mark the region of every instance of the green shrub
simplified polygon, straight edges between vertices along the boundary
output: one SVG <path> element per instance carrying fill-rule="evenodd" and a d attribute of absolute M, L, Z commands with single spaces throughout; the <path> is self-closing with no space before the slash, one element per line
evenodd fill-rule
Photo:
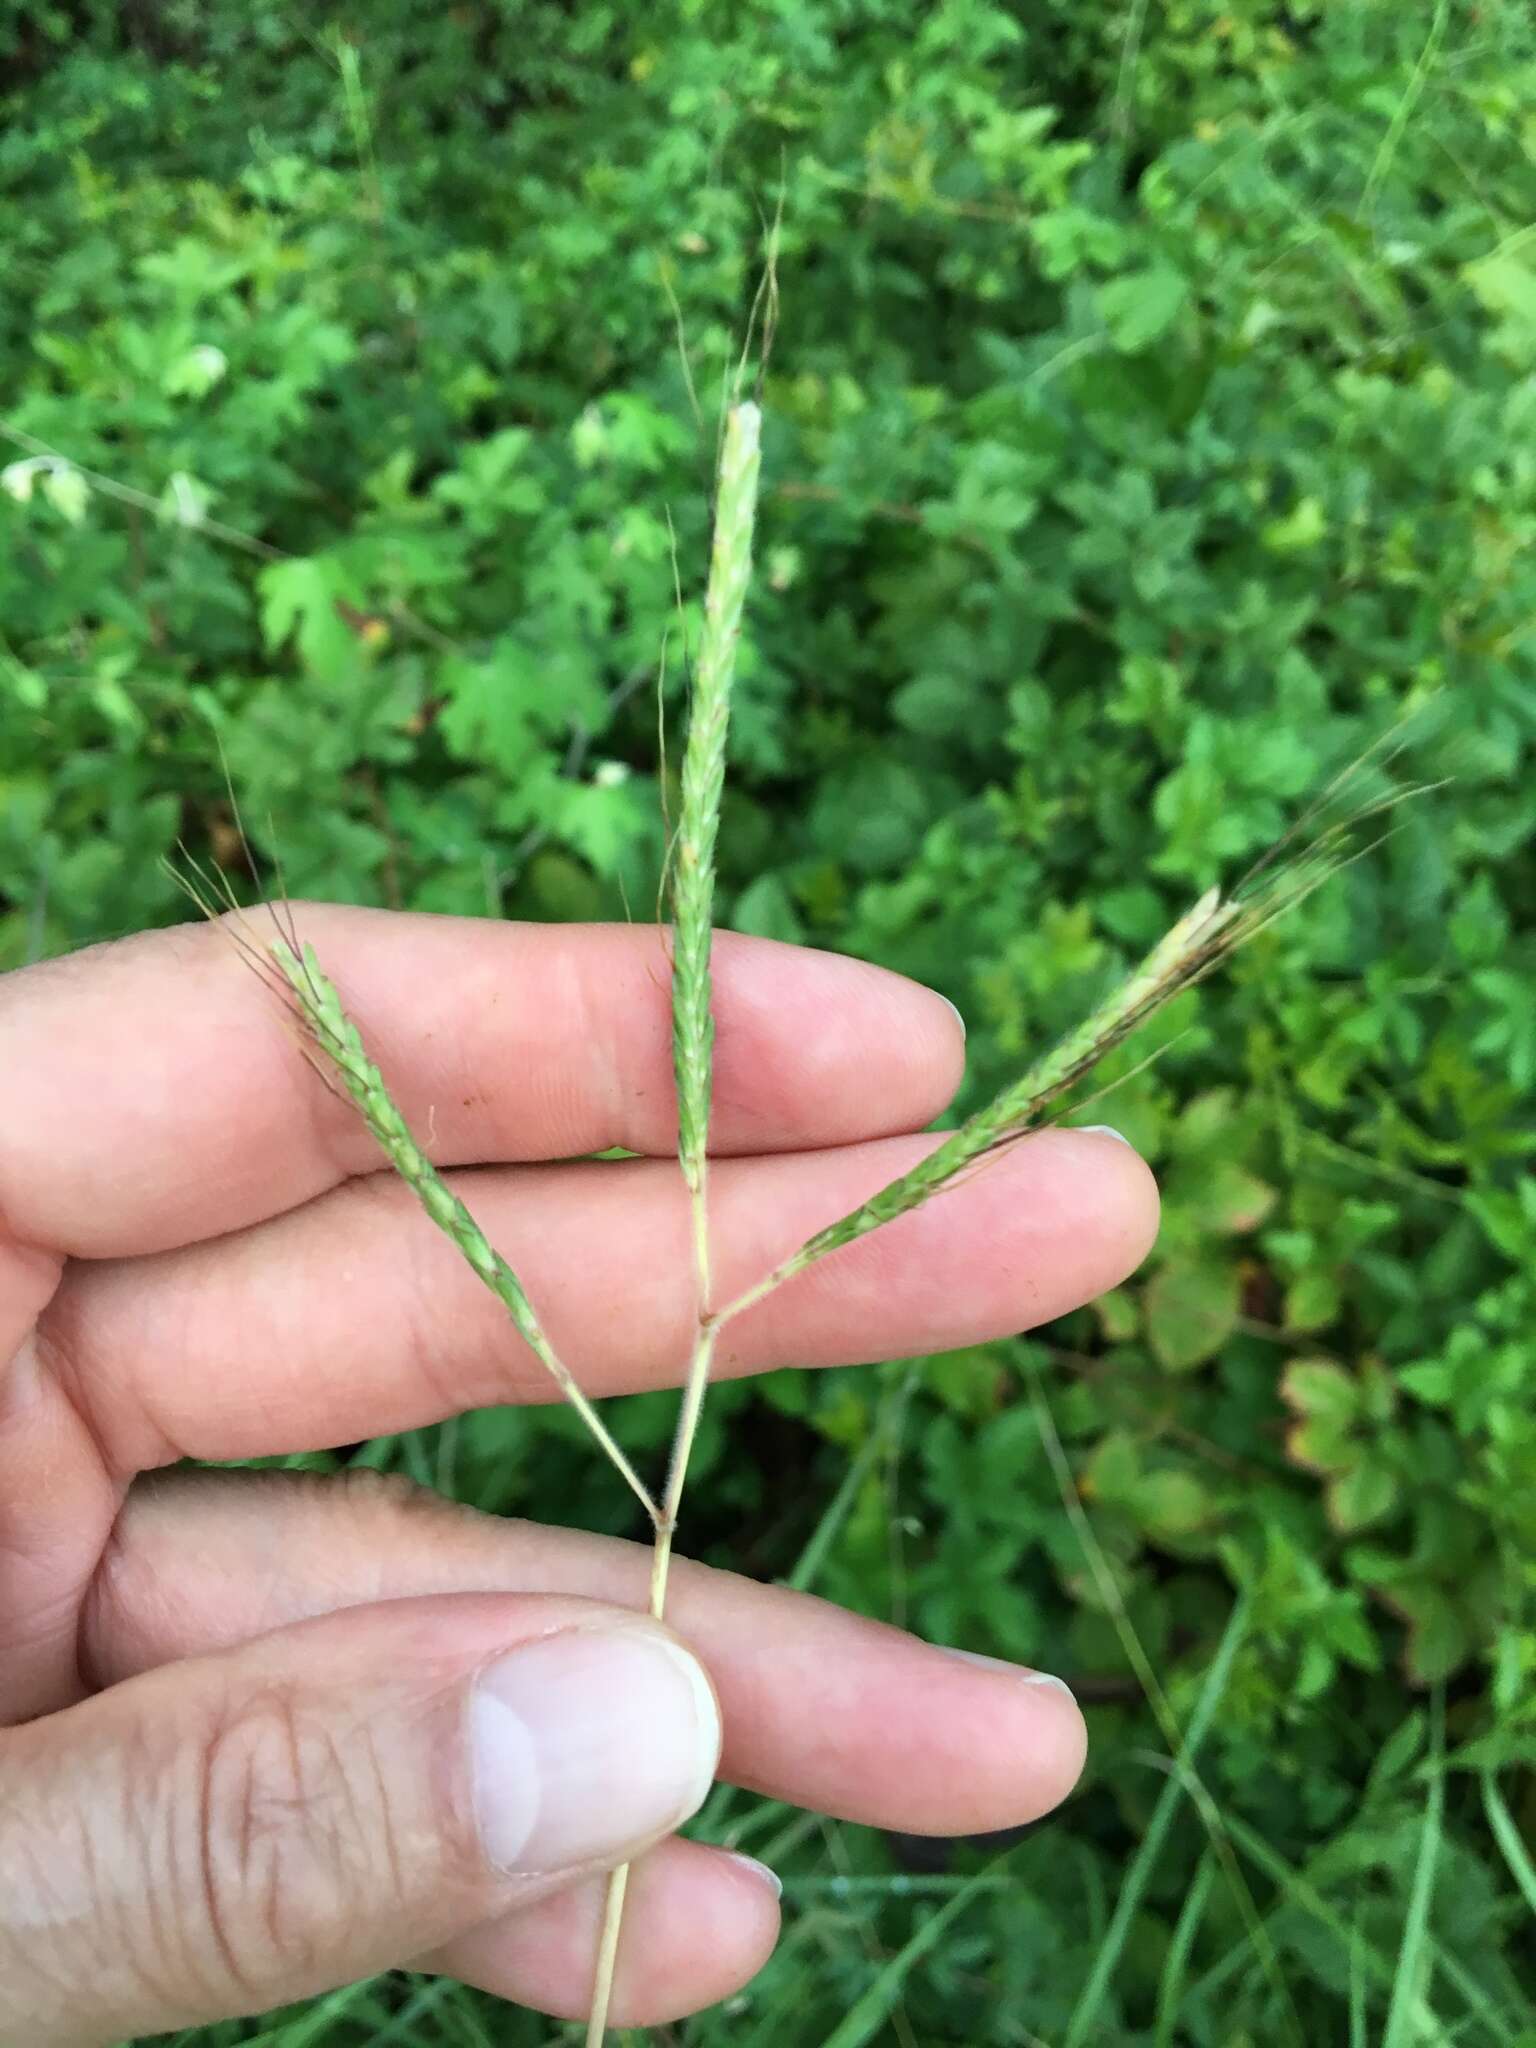
<path fill-rule="evenodd" d="M 1104 1111 L 1159 1167 L 1167 1225 L 1149 1269 L 1107 1301 L 1027 1340 L 906 1366 L 722 1388 L 701 1437 L 692 1547 L 767 1574 L 790 1571 L 854 1450 L 874 1446 L 819 1562 L 819 1590 L 927 1631 L 1055 1660 L 1091 1707 L 1092 1774 L 1068 1814 L 1022 1846 L 906 1979 L 891 2041 L 1057 2041 L 1068 2029 L 1162 1782 L 1123 1639 L 1063 1507 L 1028 1392 L 1037 1371 L 1115 1588 L 1178 1713 L 1187 1716 L 1239 1591 L 1249 1620 L 1200 1763 L 1254 1893 L 1261 1940 L 1184 1804 L 1128 1923 L 1093 2041 L 1344 2040 L 1353 2006 L 1386 2015 L 1426 1793 L 1426 1699 L 1446 1699 L 1447 1809 L 1420 1989 L 1449 2039 L 1531 2039 L 1536 1995 L 1521 1894 L 1472 1775 L 1494 1769 L 1529 1840 L 1536 1755 L 1536 861 L 1536 557 L 1536 29 L 1523 6 L 1172 0 L 1162 7 L 869 0 L 440 7 L 386 0 L 316 34 L 284 10 L 0 3 L 0 376 L 9 446 L 0 502 L 0 966 L 182 914 L 158 862 L 177 839 L 238 862 L 221 752 L 266 877 L 279 851 L 292 892 L 518 918 L 649 915 L 661 854 L 653 676 L 674 613 L 671 555 L 700 560 L 713 413 L 782 197 L 782 310 L 769 380 L 759 580 L 744 651 L 722 877 L 737 927 L 864 953 L 946 989 L 968 1015 L 976 1101 L 1215 877 L 1239 873 L 1344 757 L 1417 705 L 1415 771 L 1453 777 L 1387 843 L 1178 1011 L 1155 1067 L 1131 1048 Z M 793 1932 L 741 2015 L 684 2029 L 684 2040 L 822 2042 L 928 1910 L 909 1848 L 842 1831 L 837 1856 L 789 1855 Z M 528 1411 L 371 1448 L 490 1507 L 627 1526 L 563 1415 Z M 617 1411 L 625 1443 L 654 1458 L 670 1406 L 647 1397 Z M 336 2006 L 360 2038 L 410 1994 L 384 1984 Z"/>

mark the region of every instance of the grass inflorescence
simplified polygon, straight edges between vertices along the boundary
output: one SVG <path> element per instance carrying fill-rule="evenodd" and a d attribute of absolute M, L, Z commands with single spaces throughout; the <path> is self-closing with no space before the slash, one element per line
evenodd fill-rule
<path fill-rule="evenodd" d="M 681 783 L 680 815 L 672 852 L 672 1001 L 679 1163 L 690 1200 L 697 1320 L 665 1490 L 655 1527 L 649 1610 L 657 1620 L 664 1618 L 672 1543 L 713 1357 L 714 1329 L 709 1312 L 711 1277 L 708 1212 L 708 1142 L 711 1110 L 713 1038 L 711 962 L 716 845 L 725 778 L 726 744 L 736 653 L 749 581 L 760 463 L 760 413 L 755 403 L 733 405 L 726 416 L 717 472 L 714 533 Z M 610 1879 L 597 1958 L 587 2048 L 601 2048 L 622 1929 L 629 1866 L 621 1866 Z"/>
<path fill-rule="evenodd" d="M 649 1611 L 664 1618 L 671 1551 L 718 1334 L 725 1324 L 822 1259 L 920 1207 L 1057 1112 L 1100 1062 L 1169 1002 L 1219 967 L 1247 939 L 1312 892 L 1372 842 L 1371 825 L 1409 790 L 1350 804 L 1350 793 L 1369 754 L 1344 772 L 1280 844 L 1230 893 L 1210 889 L 1086 1018 L 906 1173 L 819 1230 L 734 1300 L 713 1305 L 708 1208 L 708 1156 L 713 1080 L 712 946 L 716 855 L 737 647 L 749 591 L 760 460 L 761 415 L 755 402 L 738 402 L 727 408 L 715 480 L 715 516 L 701 635 L 694 670 L 678 823 L 669 852 L 671 995 L 680 1170 L 689 1196 L 696 1317 L 668 1474 L 659 1496 L 647 1487 L 554 1347 L 523 1285 L 416 1141 L 334 985 L 289 918 L 265 941 L 202 869 L 186 885 L 209 915 L 230 911 L 228 927 L 249 964 L 283 997 L 313 1065 L 354 1105 L 390 1164 L 478 1277 L 501 1301 L 515 1327 L 642 1505 L 654 1532 Z M 627 1868 L 611 1876 L 589 2008 L 587 2048 L 601 2048 L 622 1930 Z"/>
<path fill-rule="evenodd" d="M 1105 1058 L 1180 994 L 1210 974 L 1265 925 L 1300 902 L 1364 849 L 1361 836 L 1373 820 L 1412 790 L 1330 814 L 1328 806 L 1345 803 L 1358 763 L 1325 794 L 1316 831 L 1292 854 L 1259 864 L 1230 896 L 1213 886 L 1150 950 L 1119 986 L 1074 1029 L 1029 1065 L 1021 1076 L 966 1120 L 923 1160 L 840 1218 L 824 1226 L 764 1277 L 714 1315 L 717 1326 L 746 1310 L 826 1256 L 914 1210 L 1002 1148 L 1038 1126 Z"/>

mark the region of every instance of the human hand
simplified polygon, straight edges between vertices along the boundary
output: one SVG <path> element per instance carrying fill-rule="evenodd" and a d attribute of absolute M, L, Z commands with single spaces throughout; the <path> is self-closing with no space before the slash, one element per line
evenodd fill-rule
<path fill-rule="evenodd" d="M 846 1819 L 912 1832 L 961 1833 L 1025 1823 L 1064 1798 L 1082 1764 L 1084 1727 L 1068 1692 L 1022 1671 L 965 1660 L 815 1600 L 694 1565 L 675 1566 L 666 1629 L 643 1618 L 649 1549 L 480 1515 L 372 1475 L 157 1473 L 178 1459 L 235 1460 L 333 1446 L 552 1391 L 501 1309 L 421 1216 L 353 1112 L 309 1070 L 274 1004 L 215 929 L 194 926 L 95 949 L 0 981 L 0 2045 L 75 2048 L 277 2004 L 395 1964 L 443 1971 L 560 2016 L 585 2010 L 606 1867 L 637 1858 L 613 2021 L 651 2024 L 726 1997 L 762 1963 L 778 1931 L 774 1888 L 755 1865 L 675 1836 L 714 1776 Z M 518 1269 L 557 1346 L 592 1395 L 676 1384 L 692 1314 L 686 1202 L 676 1166 L 666 965 L 654 930 L 517 926 L 302 905 L 297 914 L 423 1142 Z M 722 934 L 717 943 L 713 1243 L 727 1295 L 918 1158 L 963 1066 L 961 1027 L 933 993 L 857 961 Z M 1043 1131 L 939 1199 L 834 1256 L 728 1326 L 718 1375 L 944 1350 L 1053 1318 L 1121 1280 L 1152 1242 L 1157 1198 L 1145 1165 L 1112 1136 Z M 617 1164 L 576 1158 L 616 1145 L 646 1156 Z"/>

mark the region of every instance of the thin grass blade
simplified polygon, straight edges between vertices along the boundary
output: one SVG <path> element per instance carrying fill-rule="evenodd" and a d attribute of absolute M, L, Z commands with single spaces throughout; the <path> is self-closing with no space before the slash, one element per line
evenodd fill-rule
<path fill-rule="evenodd" d="M 1065 1512 L 1074 1529 L 1126 1657 L 1141 1684 L 1177 1769 L 1205 1828 L 1212 1853 L 1220 1865 L 1265 1977 L 1283 2012 L 1288 2039 L 1299 2044 L 1305 2037 L 1271 1941 L 1228 1841 L 1227 1826 L 1187 1752 L 1185 1740 L 1132 1621 L 1109 1563 L 1087 1516 L 1049 1407 L 1039 1370 L 1031 1359 L 1029 1363 L 1031 1403 L 1044 1449 L 1055 1476 Z"/>
<path fill-rule="evenodd" d="M 1426 1938 L 1443 1822 L 1444 1794 L 1444 1687 L 1436 1685 L 1431 1704 L 1431 1743 L 1429 1788 L 1404 1929 L 1382 2048 L 1408 2048 L 1416 2033 L 1414 2013 L 1426 2001 L 1432 1970 Z"/>
<path fill-rule="evenodd" d="M 1524 1897 L 1532 1913 L 1536 1917 L 1536 1866 L 1527 1850 L 1492 1773 L 1486 1773 L 1482 1780 L 1483 1803 L 1490 1828 L 1514 1880 Z"/>
<path fill-rule="evenodd" d="M 1189 1959 L 1207 1908 L 1217 1869 L 1213 1855 L 1208 1849 L 1201 1860 L 1175 1924 L 1160 1977 L 1153 2048 L 1174 2048 L 1178 2035 L 1182 1999 Z"/>
<path fill-rule="evenodd" d="M 1358 1956 L 1368 1976 L 1383 1993 L 1393 1990 L 1399 1973 L 1374 1946 L 1360 1940 L 1357 1932 L 1305 1876 L 1296 1870 L 1256 1832 L 1236 1817 L 1228 1815 L 1227 1831 L 1239 1850 L 1271 1879 L 1291 1904 L 1333 1935 L 1344 1957 Z M 1521 2036 L 1516 2027 L 1496 2009 L 1473 1974 L 1429 1936 L 1425 1941 L 1438 1973 L 1453 1987 L 1468 2009 L 1501 2048 L 1519 2048 Z M 1420 1994 L 1413 1999 L 1410 2014 L 1417 2042 L 1449 2043 L 1453 2034 Z M 1223 1964 L 1201 1981 L 1200 1992 L 1210 1992 L 1230 1971 Z"/>
<path fill-rule="evenodd" d="M 1003 1859 L 995 1859 L 987 1868 L 968 1879 L 940 1909 L 924 1922 L 897 1953 L 891 1957 L 831 2034 L 826 2037 L 821 2048 L 866 2048 L 891 2012 L 907 1977 L 976 1898 L 992 1887 Z"/>
<path fill-rule="evenodd" d="M 1092 1969 L 1070 2017 L 1062 2048 L 1078 2048 L 1091 2039 L 1151 1875 L 1185 1791 L 1185 1782 L 1176 1775 L 1164 1785 L 1122 1884 L 1105 1938 L 1098 1946 Z M 1183 1736 L 1178 1755 L 1186 1767 L 1192 1764 L 1224 1696 L 1235 1658 L 1248 1629 L 1248 1602 L 1241 1598 L 1232 1611 Z"/>

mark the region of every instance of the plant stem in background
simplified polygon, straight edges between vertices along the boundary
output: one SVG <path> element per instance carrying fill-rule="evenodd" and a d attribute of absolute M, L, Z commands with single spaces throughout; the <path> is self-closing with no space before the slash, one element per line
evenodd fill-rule
<path fill-rule="evenodd" d="M 710 1318 L 711 1269 L 707 1207 L 712 1070 L 711 958 L 716 845 L 724 779 L 731 688 L 750 570 L 760 462 L 760 412 L 747 401 L 728 410 L 718 463 L 713 540 L 681 781 L 681 809 L 673 852 L 672 1006 L 680 1165 L 689 1196 L 697 1323 L 664 1495 L 656 1518 L 649 1609 L 658 1621 L 664 1617 L 672 1543 L 712 1362 L 716 1326 Z M 600 2048 L 606 2028 L 628 1879 L 627 1865 L 609 1879 L 587 2034 L 588 2048 Z"/>

